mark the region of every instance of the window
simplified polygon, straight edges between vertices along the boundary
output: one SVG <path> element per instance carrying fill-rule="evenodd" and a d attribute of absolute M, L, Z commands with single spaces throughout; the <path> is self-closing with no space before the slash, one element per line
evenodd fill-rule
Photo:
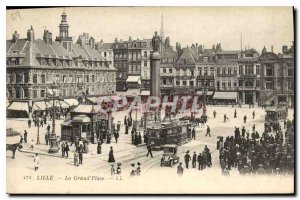
<path fill-rule="evenodd" d="M 267 65 L 266 68 L 266 76 L 273 76 L 273 65 L 269 64 L 271 65 Z"/>
<path fill-rule="evenodd" d="M 166 85 L 166 79 L 163 79 L 163 85 Z"/>
<path fill-rule="evenodd" d="M 222 74 L 226 74 L 226 68 L 224 66 L 222 69 Z"/>
<path fill-rule="evenodd" d="M 190 81 L 190 86 L 194 86 L 194 81 Z"/>
<path fill-rule="evenodd" d="M 41 81 L 43 84 L 46 83 L 46 79 L 45 74 L 42 74 L 41 77 Z"/>
<path fill-rule="evenodd" d="M 229 66 L 228 70 L 228 74 L 231 74 L 231 68 Z"/>
<path fill-rule="evenodd" d="M 24 83 L 28 83 L 29 81 L 29 73 L 24 73 Z"/>
<path fill-rule="evenodd" d="M 213 76 L 214 76 L 214 68 L 212 67 L 210 67 L 210 75 Z"/>
<path fill-rule="evenodd" d="M 14 75 L 10 74 L 8 76 L 8 83 L 13 83 L 13 76 Z"/>
<path fill-rule="evenodd" d="M 243 74 L 243 66 L 241 65 L 239 65 L 239 74 Z"/>
<path fill-rule="evenodd" d="M 95 75 L 92 75 L 92 81 L 94 84 L 95 80 Z"/>
<path fill-rule="evenodd" d="M 207 63 L 208 61 L 208 57 L 204 57 L 204 58 L 203 62 Z"/>
<path fill-rule="evenodd" d="M 217 71 L 218 76 L 220 73 L 220 68 L 218 66 Z"/>
<path fill-rule="evenodd" d="M 45 90 L 44 89 L 40 91 L 40 97 L 45 97 Z"/>
<path fill-rule="evenodd" d="M 256 80 L 256 87 L 259 87 L 260 85 L 260 81 L 258 80 Z"/>
<path fill-rule="evenodd" d="M 206 66 L 204 69 L 204 76 L 207 76 L 208 74 L 208 68 Z"/>
<path fill-rule="evenodd" d="M 172 69 L 169 69 L 169 73 L 172 73 Z"/>
<path fill-rule="evenodd" d="M 147 77 L 147 71 L 144 71 L 144 76 Z"/>
<path fill-rule="evenodd" d="M 290 90 L 294 90 L 294 83 L 293 85 L 292 81 L 287 81 L 288 85 L 288 89 Z"/>
<path fill-rule="evenodd" d="M 273 89 L 273 82 L 271 81 L 267 81 L 266 84 L 266 89 Z"/>
<path fill-rule="evenodd" d="M 166 69 L 164 67 L 163 72 L 164 73 L 166 73 Z"/>
<path fill-rule="evenodd" d="M 176 85 L 180 85 L 180 81 L 176 81 Z"/>
<path fill-rule="evenodd" d="M 194 76 L 194 72 L 195 71 L 191 70 L 191 76 Z"/>
<path fill-rule="evenodd" d="M 16 74 L 16 83 L 22 83 L 22 74 Z"/>
<path fill-rule="evenodd" d="M 66 95 L 67 91 L 66 89 L 63 89 L 63 94 L 61 95 L 66 96 L 67 96 L 67 93 Z"/>
<path fill-rule="evenodd" d="M 20 98 L 21 97 L 20 90 L 21 89 L 17 88 L 15 90 L 16 94 L 16 98 Z"/>
<path fill-rule="evenodd" d="M 37 90 L 33 90 L 33 98 L 38 98 L 38 94 Z"/>
<path fill-rule="evenodd" d="M 239 86 L 242 87 L 243 85 L 243 81 L 241 80 L 239 80 Z"/>
<path fill-rule="evenodd" d="M 169 80 L 169 84 L 173 84 L 173 79 L 169 79 L 168 82 Z"/>
<path fill-rule="evenodd" d="M 144 67 L 147 67 L 147 61 L 144 61 Z"/>
<path fill-rule="evenodd" d="M 202 76 L 202 68 L 200 67 L 198 68 L 199 74 L 199 76 Z"/>
<path fill-rule="evenodd" d="M 33 83 L 37 83 L 37 74 L 33 74 Z"/>
<path fill-rule="evenodd" d="M 186 86 L 187 84 L 187 82 L 185 81 L 183 81 L 183 85 Z"/>
<path fill-rule="evenodd" d="M 228 83 L 228 87 L 231 87 L 231 82 L 229 81 Z"/>
<path fill-rule="evenodd" d="M 104 57 L 107 57 L 107 52 L 104 52 Z"/>
<path fill-rule="evenodd" d="M 225 87 L 225 82 L 222 82 L 222 87 Z"/>
<path fill-rule="evenodd" d="M 237 75 L 237 69 L 238 68 L 234 67 L 234 75 Z"/>
<path fill-rule="evenodd" d="M 89 75 L 86 75 L 86 81 L 88 84 L 89 80 Z"/>
<path fill-rule="evenodd" d="M 258 74 L 259 76 L 260 72 L 260 65 L 256 65 L 256 74 Z"/>
<path fill-rule="evenodd" d="M 246 65 L 245 68 L 245 74 L 253 74 L 253 65 Z"/>
<path fill-rule="evenodd" d="M 237 87 L 237 82 L 235 82 L 233 83 L 234 87 Z"/>
<path fill-rule="evenodd" d="M 144 57 L 147 57 L 147 51 L 144 51 Z"/>

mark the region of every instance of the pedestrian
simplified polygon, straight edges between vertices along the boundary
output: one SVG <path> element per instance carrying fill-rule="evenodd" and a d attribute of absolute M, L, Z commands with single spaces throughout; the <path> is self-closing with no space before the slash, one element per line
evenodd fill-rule
<path fill-rule="evenodd" d="M 226 123 L 227 117 L 225 113 L 224 116 L 224 123 Z"/>
<path fill-rule="evenodd" d="M 46 115 L 44 115 L 43 119 L 44 121 L 45 126 L 47 122 Z"/>
<path fill-rule="evenodd" d="M 32 138 L 30 145 L 31 151 L 33 151 L 34 147 L 34 140 Z"/>
<path fill-rule="evenodd" d="M 102 147 L 101 146 L 101 142 L 98 142 L 97 149 L 97 154 L 101 154 Z"/>
<path fill-rule="evenodd" d="M 198 165 L 198 170 L 203 170 L 203 157 L 201 153 L 200 152 L 197 158 L 197 160 L 199 167 Z"/>
<path fill-rule="evenodd" d="M 50 125 L 48 124 L 47 128 L 47 132 L 50 133 Z"/>
<path fill-rule="evenodd" d="M 22 145 L 23 141 L 23 136 L 21 134 L 20 138 L 20 142 Z"/>
<path fill-rule="evenodd" d="M 48 145 L 49 138 L 47 137 L 49 136 L 47 132 L 45 135 L 45 144 Z"/>
<path fill-rule="evenodd" d="M 32 120 L 28 119 L 28 128 L 31 128 L 31 121 Z"/>
<path fill-rule="evenodd" d="M 27 132 L 28 131 L 24 130 L 24 143 L 27 143 Z"/>
<path fill-rule="evenodd" d="M 63 141 L 61 145 L 62 158 L 66 157 L 65 156 L 65 143 Z"/>
<path fill-rule="evenodd" d="M 207 124 L 207 132 L 205 136 L 209 135 L 209 137 L 211 137 L 210 130 L 210 128 Z"/>
<path fill-rule="evenodd" d="M 189 154 L 189 150 L 188 150 L 185 155 L 184 158 L 187 170 L 189 167 L 189 161 L 191 160 L 191 156 Z"/>
<path fill-rule="evenodd" d="M 183 170 L 182 163 L 180 162 L 178 167 L 177 168 L 177 174 L 180 176 L 184 175 L 183 174 L 184 168 Z"/>
<path fill-rule="evenodd" d="M 142 137 L 140 132 L 139 131 L 137 138 L 138 145 L 139 144 L 143 143 L 142 142 Z"/>
<path fill-rule="evenodd" d="M 245 136 L 246 131 L 244 126 L 243 125 L 242 132 L 242 137 L 246 137 Z"/>
<path fill-rule="evenodd" d="M 195 168 L 196 168 L 197 156 L 196 152 L 194 152 L 192 160 L 192 167 Z"/>
<path fill-rule="evenodd" d="M 196 140 L 195 139 L 195 127 L 193 127 L 192 132 L 192 139 Z"/>
<path fill-rule="evenodd" d="M 68 158 L 68 153 L 70 149 L 69 150 L 69 146 L 67 142 L 66 142 L 65 146 L 65 150 L 66 158 Z"/>
<path fill-rule="evenodd" d="M 121 174 L 121 163 L 117 163 L 117 171 L 116 169 L 117 173 L 117 174 Z"/>
<path fill-rule="evenodd" d="M 128 121 L 127 120 L 127 116 L 125 116 L 124 119 L 124 124 L 125 126 L 129 124 L 127 123 Z"/>
<path fill-rule="evenodd" d="M 117 131 L 116 129 L 114 133 L 115 141 L 117 143 L 118 143 L 119 133 L 118 129 Z"/>
<path fill-rule="evenodd" d="M 137 147 L 139 143 L 139 141 L 138 136 L 136 131 L 135 133 L 134 138 L 134 143 Z"/>
<path fill-rule="evenodd" d="M 127 135 L 128 134 L 128 130 L 129 128 L 127 124 L 125 126 L 125 135 Z"/>
<path fill-rule="evenodd" d="M 41 119 L 40 122 L 40 126 L 43 127 L 43 119 Z"/>
<path fill-rule="evenodd" d="M 77 167 L 79 166 L 79 161 L 78 163 L 79 158 L 79 154 L 76 150 L 74 153 L 74 166 L 78 166 Z"/>
<path fill-rule="evenodd" d="M 215 110 L 214 109 L 213 114 L 214 118 L 216 118 L 216 114 L 217 114 Z"/>
<path fill-rule="evenodd" d="M 147 158 L 150 153 L 151 157 L 152 158 L 153 158 L 152 151 L 151 143 L 148 143 L 147 145 L 147 149 L 148 153 L 147 151 Z"/>
<path fill-rule="evenodd" d="M 39 153 L 36 153 L 33 160 L 34 161 L 34 165 L 35 171 L 37 171 L 39 167 L 40 163 L 40 158 L 38 154 Z"/>
<path fill-rule="evenodd" d="M 208 149 L 207 154 L 207 163 L 208 167 L 211 167 L 212 165 L 211 154 Z"/>
<path fill-rule="evenodd" d="M 113 176 L 116 172 L 115 168 L 114 167 L 114 163 L 112 163 L 111 166 L 111 176 Z"/>
<path fill-rule="evenodd" d="M 247 118 L 246 114 L 243 119 L 244 119 L 244 123 L 246 123 L 247 119 Z"/>
<path fill-rule="evenodd" d="M 82 166 L 83 162 L 83 148 L 82 144 L 81 144 L 78 149 L 79 159 L 79 164 L 81 164 Z"/>
<path fill-rule="evenodd" d="M 234 117 L 235 118 L 237 118 L 237 112 L 235 108 Z"/>
<path fill-rule="evenodd" d="M 136 175 L 139 176 L 141 175 L 141 166 L 140 168 L 141 164 L 142 163 L 138 162 L 137 165 L 138 166 L 136 170 Z"/>
<path fill-rule="evenodd" d="M 252 114 L 253 118 L 254 120 L 255 118 L 255 109 Z"/>
<path fill-rule="evenodd" d="M 113 148 L 111 145 L 110 149 L 108 162 L 113 163 L 111 162 L 115 162 L 115 160 L 113 152 Z"/>

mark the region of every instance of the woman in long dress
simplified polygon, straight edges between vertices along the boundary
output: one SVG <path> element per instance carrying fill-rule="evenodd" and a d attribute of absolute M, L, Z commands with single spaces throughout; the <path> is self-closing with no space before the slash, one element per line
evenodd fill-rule
<path fill-rule="evenodd" d="M 115 161 L 113 153 L 113 148 L 111 145 L 110 149 L 108 162 L 111 162 L 109 163 L 114 162 L 115 162 Z"/>

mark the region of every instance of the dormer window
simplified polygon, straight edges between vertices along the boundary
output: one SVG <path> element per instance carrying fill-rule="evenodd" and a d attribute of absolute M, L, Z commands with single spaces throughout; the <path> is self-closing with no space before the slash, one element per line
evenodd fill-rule
<path fill-rule="evenodd" d="M 207 63 L 208 61 L 208 57 L 204 57 L 204 58 L 203 62 Z"/>

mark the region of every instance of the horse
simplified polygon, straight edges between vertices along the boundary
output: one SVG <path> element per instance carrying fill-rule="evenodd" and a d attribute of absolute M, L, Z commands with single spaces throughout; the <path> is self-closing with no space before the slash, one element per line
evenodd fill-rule
<path fill-rule="evenodd" d="M 12 151 L 12 159 L 15 159 L 15 153 L 17 149 L 22 149 L 23 146 L 19 143 L 15 143 L 17 144 L 6 144 L 6 151 Z"/>

